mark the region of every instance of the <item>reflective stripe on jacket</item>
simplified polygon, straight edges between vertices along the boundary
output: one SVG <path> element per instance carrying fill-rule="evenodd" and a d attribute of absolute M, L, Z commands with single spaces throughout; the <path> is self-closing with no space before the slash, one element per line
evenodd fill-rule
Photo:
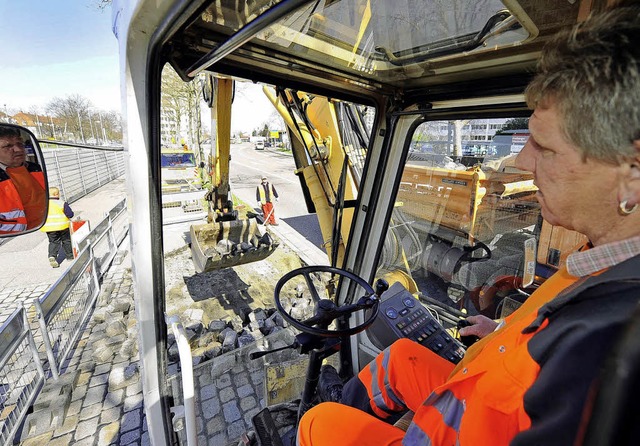
<path fill-rule="evenodd" d="M 41 231 L 46 232 L 50 232 L 63 230 L 69 228 L 70 224 L 69 218 L 65 215 L 64 210 L 64 203 L 57 199 L 49 199 L 49 210 L 45 224 L 41 229 Z"/>
<path fill-rule="evenodd" d="M 556 297 L 560 292 L 571 287 L 579 280 L 561 270 L 545 282 L 528 300 L 527 304 L 507 318 L 505 326 L 481 340 L 468 350 L 462 365 L 457 366 L 445 384 L 436 388 L 416 414 L 403 440 L 405 446 L 421 445 L 470 444 L 477 446 L 507 446 L 517 433 L 527 429 L 531 426 L 531 420 L 523 405 L 524 395 L 535 381 L 540 370 L 539 364 L 530 356 L 528 344 L 533 337 L 547 326 L 547 320 L 536 330 L 523 335 L 522 330 L 531 324 L 538 316 L 538 308 Z"/>
<path fill-rule="evenodd" d="M 546 327 L 546 322 L 533 332 L 523 335 L 522 330 L 536 320 L 538 308 L 549 301 L 578 280 L 562 271 L 557 273 L 544 283 L 528 300 L 526 304 L 508 318 L 504 327 L 481 340 L 468 350 L 463 361 L 463 367 L 457 367 L 451 372 L 453 364 L 448 363 L 448 369 L 439 363 L 440 357 L 434 354 L 433 363 L 420 377 L 420 382 L 413 385 L 433 391 L 415 411 L 415 416 L 402 441 L 405 446 L 455 445 L 494 446 L 507 446 L 518 432 L 529 428 L 531 421 L 523 405 L 524 394 L 536 380 L 540 367 L 528 352 L 528 344 L 531 338 Z M 359 373 L 358 377 L 367 389 L 370 399 L 370 407 L 381 419 L 402 410 L 407 397 L 394 391 L 407 359 L 413 356 L 411 348 L 424 348 L 417 344 L 398 341 L 389 348 L 401 348 L 389 356 L 384 353 Z"/>

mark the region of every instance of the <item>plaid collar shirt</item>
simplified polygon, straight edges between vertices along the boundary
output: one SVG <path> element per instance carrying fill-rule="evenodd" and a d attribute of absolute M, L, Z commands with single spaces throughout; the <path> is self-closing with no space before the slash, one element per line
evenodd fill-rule
<path fill-rule="evenodd" d="M 569 255 L 566 262 L 567 272 L 575 277 L 584 277 L 611 267 L 640 254 L 640 235 L 624 240 L 610 243 L 588 249 L 575 252 Z"/>

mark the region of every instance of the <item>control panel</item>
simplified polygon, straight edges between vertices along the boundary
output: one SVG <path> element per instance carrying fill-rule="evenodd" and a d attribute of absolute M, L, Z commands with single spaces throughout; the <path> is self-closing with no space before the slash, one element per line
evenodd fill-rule
<path fill-rule="evenodd" d="M 396 340 L 403 337 L 411 339 L 421 344 L 453 363 L 458 363 L 464 355 L 464 349 L 462 345 L 446 332 L 444 328 L 416 298 L 397 281 L 386 291 L 382 294 L 378 316 L 374 322 L 367 330 L 369 337 L 378 348 L 383 349 L 390 345 Z"/>

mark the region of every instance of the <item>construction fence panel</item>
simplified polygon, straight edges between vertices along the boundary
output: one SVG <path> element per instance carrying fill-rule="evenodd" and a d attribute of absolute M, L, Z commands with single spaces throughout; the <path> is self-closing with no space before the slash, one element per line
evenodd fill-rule
<path fill-rule="evenodd" d="M 56 378 L 61 370 L 61 366 L 74 345 L 84 323 L 89 315 L 99 293 L 99 285 L 95 262 L 89 246 L 81 252 L 67 272 L 40 298 L 34 301 L 36 312 L 42 333 L 52 375 Z"/>
<path fill-rule="evenodd" d="M 0 327 L 0 445 L 10 444 L 22 421 L 38 394 L 44 382 L 45 376 L 31 331 L 30 332 L 24 308 L 18 308 Z"/>
<path fill-rule="evenodd" d="M 45 148 L 43 151 L 48 175 L 49 185 L 60 188 L 63 197 L 67 202 L 71 203 L 124 174 L 125 168 L 123 151 L 107 151 L 98 149 L 80 148 Z"/>

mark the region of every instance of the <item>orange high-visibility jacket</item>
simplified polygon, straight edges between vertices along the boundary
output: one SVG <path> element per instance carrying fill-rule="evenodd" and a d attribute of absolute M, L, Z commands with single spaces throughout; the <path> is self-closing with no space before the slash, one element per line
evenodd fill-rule
<path fill-rule="evenodd" d="M 25 213 L 25 208 L 19 193 L 11 179 L 4 169 L 0 169 L 0 233 L 18 233 L 27 230 L 27 217 Z M 34 163 L 26 163 L 26 167 L 30 174 L 44 190 L 44 176 L 40 166 Z"/>
<path fill-rule="evenodd" d="M 445 445 L 468 445 L 479 446 L 570 445 L 574 444 L 585 401 L 603 362 L 640 300 L 640 255 L 595 276 L 566 287 L 557 297 L 541 307 L 538 312 L 519 313 L 519 321 L 512 320 L 501 330 L 483 339 L 478 347 L 469 351 L 470 357 L 456 368 L 445 384 L 437 387 L 417 411 L 402 441 L 404 446 Z"/>

